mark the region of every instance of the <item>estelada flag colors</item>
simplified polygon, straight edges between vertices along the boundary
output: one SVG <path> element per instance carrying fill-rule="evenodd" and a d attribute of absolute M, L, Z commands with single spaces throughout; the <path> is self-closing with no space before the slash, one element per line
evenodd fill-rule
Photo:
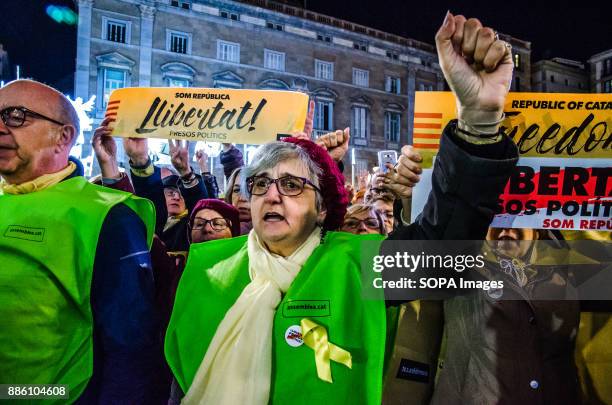
<path fill-rule="evenodd" d="M 603 94 L 521 93 L 509 93 L 504 110 L 506 116 L 499 129 L 517 144 L 520 155 L 518 164 L 499 200 L 501 211 L 491 225 L 495 227 L 505 227 L 574 230 L 612 230 L 612 95 Z M 439 147 L 441 133 L 449 121 L 456 118 L 455 97 L 449 92 L 416 92 L 413 144 L 424 157 L 424 167 L 430 167 Z M 415 193 L 428 193 L 428 186 L 417 186 Z M 416 208 L 413 215 L 421 211 Z"/>
<path fill-rule="evenodd" d="M 260 144 L 276 140 L 297 131 L 303 131 L 308 105 L 308 95 L 303 93 L 288 91 L 193 88 L 123 88 L 113 91 L 109 99 L 105 117 L 112 118 L 109 126 L 113 128 L 112 136 L 146 138 L 176 139 L 233 143 Z"/>

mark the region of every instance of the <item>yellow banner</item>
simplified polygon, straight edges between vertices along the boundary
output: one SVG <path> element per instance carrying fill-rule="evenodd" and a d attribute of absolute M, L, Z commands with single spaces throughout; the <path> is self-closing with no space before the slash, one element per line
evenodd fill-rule
<path fill-rule="evenodd" d="M 522 157 L 573 158 L 612 158 L 612 95 L 608 94 L 525 93 L 509 93 L 504 110 L 506 118 L 501 125 L 501 130 L 513 139 L 519 148 Z M 441 132 L 449 121 L 456 118 L 456 109 L 455 98 L 451 92 L 416 92 L 413 139 L 413 144 L 424 156 L 426 167 L 431 167 L 431 158 L 438 150 Z"/>
<path fill-rule="evenodd" d="M 147 138 L 178 139 L 232 143 L 260 144 L 276 140 L 293 132 L 303 130 L 308 108 L 308 94 L 286 91 L 218 89 L 200 88 L 124 88 L 113 91 L 108 102 L 106 116 L 112 119 L 113 136 Z"/>

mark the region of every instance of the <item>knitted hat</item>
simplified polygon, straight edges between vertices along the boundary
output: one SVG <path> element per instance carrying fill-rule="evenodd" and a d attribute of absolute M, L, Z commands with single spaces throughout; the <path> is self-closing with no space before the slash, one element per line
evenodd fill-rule
<path fill-rule="evenodd" d="M 232 237 L 240 236 L 240 230 L 239 211 L 234 207 L 221 200 L 215 199 L 202 199 L 197 202 L 190 215 L 190 227 L 194 222 L 196 214 L 203 209 L 209 209 L 217 212 L 227 221 L 231 224 L 230 227 Z"/>
<path fill-rule="evenodd" d="M 327 150 L 311 141 L 292 137 L 283 139 L 283 141 L 295 144 L 303 149 L 317 165 L 321 170 L 322 174 L 318 177 L 319 185 L 327 213 L 323 225 L 323 229 L 327 231 L 333 231 L 338 229 L 342 224 L 343 220 L 348 204 L 348 194 L 344 186 L 344 177 L 340 171 L 336 162 L 332 159 Z"/>
<path fill-rule="evenodd" d="M 163 187 L 164 188 L 179 188 L 178 184 L 179 180 L 179 176 L 175 175 L 169 175 L 171 176 L 167 176 L 162 179 Z"/>

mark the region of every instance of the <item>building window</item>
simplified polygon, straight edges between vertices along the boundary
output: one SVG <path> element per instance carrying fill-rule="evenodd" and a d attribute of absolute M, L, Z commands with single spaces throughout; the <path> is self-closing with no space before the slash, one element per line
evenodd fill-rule
<path fill-rule="evenodd" d="M 333 102 L 329 101 L 325 101 L 317 100 L 315 105 L 314 118 L 314 123 L 315 134 L 317 137 L 333 130 Z"/>
<path fill-rule="evenodd" d="M 388 76 L 386 76 L 385 83 L 385 91 L 386 91 L 393 94 L 401 94 L 401 83 L 400 78 L 396 77 Z"/>
<path fill-rule="evenodd" d="M 190 87 L 194 80 L 196 72 L 195 69 L 188 65 L 180 62 L 170 62 L 161 66 L 162 77 L 165 83 L 169 87 Z"/>
<path fill-rule="evenodd" d="M 396 60 L 400 59 L 399 58 L 399 55 L 397 53 L 389 51 L 386 51 L 386 56 L 391 59 Z"/>
<path fill-rule="evenodd" d="M 520 82 L 520 77 L 515 77 L 515 91 L 520 92 L 520 87 L 521 89 Z"/>
<path fill-rule="evenodd" d="M 191 54 L 191 34 L 175 31 L 167 30 L 167 38 L 166 49 L 171 52 L 183 54 Z"/>
<path fill-rule="evenodd" d="M 226 41 L 218 40 L 217 43 L 217 59 L 226 61 L 230 62 L 239 63 L 240 61 L 240 44 Z"/>
<path fill-rule="evenodd" d="M 368 109 L 364 107 L 356 106 L 352 108 L 352 118 L 351 135 L 358 139 L 366 139 L 368 136 Z"/>
<path fill-rule="evenodd" d="M 554 75 L 551 75 L 550 78 L 550 82 L 552 83 L 556 82 L 555 81 Z"/>
<path fill-rule="evenodd" d="M 331 41 L 331 36 L 323 34 L 317 34 L 317 40 L 326 42 L 330 43 L 332 40 Z"/>
<path fill-rule="evenodd" d="M 230 19 L 235 21 L 239 21 L 239 16 L 238 14 L 227 11 L 222 11 L 221 10 L 220 15 L 223 18 Z"/>
<path fill-rule="evenodd" d="M 170 3 L 171 6 L 174 7 L 190 10 L 188 9 L 191 9 L 191 4 L 190 0 L 171 0 Z"/>
<path fill-rule="evenodd" d="M 114 42 L 121 43 L 129 44 L 130 40 L 130 30 L 131 26 L 130 22 L 126 21 L 111 19 L 103 16 L 103 39 Z"/>
<path fill-rule="evenodd" d="M 514 67 L 518 70 L 520 70 L 521 65 L 520 60 L 520 56 L 517 52 L 517 54 L 514 54 Z"/>
<path fill-rule="evenodd" d="M 126 71 L 115 69 L 107 68 L 103 70 L 104 74 L 103 89 L 103 108 L 107 105 L 111 94 L 113 90 L 125 87 L 126 85 Z"/>
<path fill-rule="evenodd" d="M 433 85 L 431 84 L 420 83 L 419 86 L 419 91 L 433 91 Z"/>
<path fill-rule="evenodd" d="M 612 59 L 608 59 L 603 62 L 604 66 L 604 71 L 603 75 L 606 76 L 611 75 L 612 73 Z"/>
<path fill-rule="evenodd" d="M 578 83 L 578 85 L 579 89 L 582 89 L 582 83 Z"/>
<path fill-rule="evenodd" d="M 388 142 L 393 143 L 399 143 L 400 136 L 401 120 L 401 114 L 396 112 L 385 112 L 385 138 Z"/>
<path fill-rule="evenodd" d="M 279 31 L 284 31 L 284 29 L 283 25 L 275 23 L 269 21 L 266 23 L 266 27 L 269 29 L 271 29 Z"/>
<path fill-rule="evenodd" d="M 96 115 L 99 117 L 106 107 L 112 91 L 116 89 L 130 86 L 131 74 L 131 69 L 137 64 L 132 60 L 118 52 L 111 52 L 109 53 L 95 56 L 97 65 L 96 106 Z"/>
<path fill-rule="evenodd" d="M 568 86 L 569 86 L 569 80 L 567 79 L 565 79 L 565 85 Z"/>
<path fill-rule="evenodd" d="M 369 87 L 369 71 L 356 68 L 353 68 L 353 84 L 358 86 L 365 87 Z"/>
<path fill-rule="evenodd" d="M 328 80 L 333 80 L 333 71 L 334 67 L 332 62 L 327 62 L 319 60 L 315 60 L 315 77 L 319 79 Z"/>
<path fill-rule="evenodd" d="M 189 80 L 180 78 L 170 78 L 169 76 L 166 80 L 167 82 L 167 86 L 170 87 L 189 87 L 190 85 Z"/>
<path fill-rule="evenodd" d="M 603 93 L 612 93 L 612 80 L 608 80 L 604 82 L 603 91 Z"/>
<path fill-rule="evenodd" d="M 359 42 L 355 41 L 353 45 L 355 50 L 356 49 L 362 51 L 367 51 L 367 43 L 363 42 Z"/>
<path fill-rule="evenodd" d="M 266 49 L 264 51 L 264 67 L 269 69 L 281 71 L 285 71 L 285 53 L 273 51 Z"/>

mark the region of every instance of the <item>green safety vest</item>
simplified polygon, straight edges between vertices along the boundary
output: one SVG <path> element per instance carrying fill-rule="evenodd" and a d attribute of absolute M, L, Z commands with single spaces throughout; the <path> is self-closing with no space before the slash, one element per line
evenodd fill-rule
<path fill-rule="evenodd" d="M 382 291 L 379 300 L 365 300 L 362 295 L 363 288 L 360 267 L 363 252 L 361 248 L 362 241 L 381 241 L 382 237 L 378 235 L 357 236 L 353 234 L 329 232 L 323 244 L 316 248 L 308 259 L 278 306 L 274 320 L 270 404 L 381 404 L 386 337 L 386 312 Z M 242 237 L 192 244 L 186 267 L 179 286 L 165 344 L 166 358 L 181 388 L 187 392 L 219 324 L 250 280 L 248 270 L 247 235 Z M 300 324 L 305 317 L 326 328 L 330 342 L 350 352 L 352 356 L 352 369 L 331 361 L 332 384 L 321 380 L 317 376 L 314 351 L 304 344 L 294 348 L 286 342 L 285 334 L 291 326 Z"/>
<path fill-rule="evenodd" d="M 151 242 L 155 216 L 152 203 L 127 193 L 93 185 L 80 176 L 66 180 L 44 190 L 22 195 L 0 195 L 0 321 L 0 384 L 68 384 L 71 403 L 81 395 L 91 377 L 93 368 L 93 349 L 92 338 L 93 322 L 90 303 L 90 292 L 93 267 L 100 230 L 109 210 L 120 202 L 134 210 L 147 226 L 149 247 Z M 64 399 L 56 403 L 67 403 Z"/>

